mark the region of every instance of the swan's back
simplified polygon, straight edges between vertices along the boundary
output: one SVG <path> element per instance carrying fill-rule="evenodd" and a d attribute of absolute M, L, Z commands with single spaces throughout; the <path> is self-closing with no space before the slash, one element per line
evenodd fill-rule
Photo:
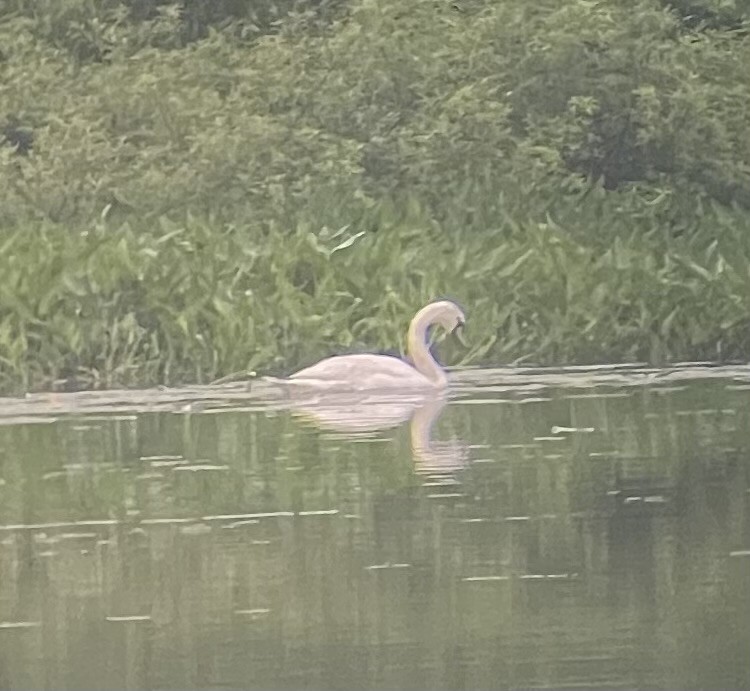
<path fill-rule="evenodd" d="M 325 359 L 309 367 L 290 375 L 288 381 L 298 384 L 312 386 L 319 389 L 356 390 L 413 389 L 418 388 L 431 389 L 435 386 L 431 381 L 408 364 L 396 357 L 384 355 L 362 354 L 334 356 Z"/>

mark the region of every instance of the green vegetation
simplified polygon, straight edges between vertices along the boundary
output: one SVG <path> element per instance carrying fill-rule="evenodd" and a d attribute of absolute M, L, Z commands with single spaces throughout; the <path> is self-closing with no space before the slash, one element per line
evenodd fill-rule
<path fill-rule="evenodd" d="M 457 2 L 366 0 L 256 2 L 185 0 L 178 5 L 149 0 L 9 0 L 0 7 L 0 390 L 10 392 L 61 385 L 102 386 L 206 381 L 238 371 L 283 372 L 335 350 L 401 346 L 408 318 L 424 301 L 451 296 L 468 308 L 470 351 L 448 354 L 469 363 L 550 363 L 750 357 L 750 0 L 673 2 L 468 0 Z"/>

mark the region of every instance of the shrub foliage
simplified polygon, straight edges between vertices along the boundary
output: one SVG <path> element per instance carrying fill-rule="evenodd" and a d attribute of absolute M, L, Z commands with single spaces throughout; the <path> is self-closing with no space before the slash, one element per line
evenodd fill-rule
<path fill-rule="evenodd" d="M 449 294 L 464 301 L 477 331 L 466 361 L 488 363 L 523 360 L 554 362 L 748 356 L 750 281 L 750 79 L 750 0 L 525 1 L 267 0 L 181 0 L 7 0 L 0 8 L 0 383 L 5 391 L 45 386 L 62 379 L 91 386 L 203 380 L 246 368 L 281 371 L 329 351 L 400 344 L 409 314 L 427 299 Z"/>

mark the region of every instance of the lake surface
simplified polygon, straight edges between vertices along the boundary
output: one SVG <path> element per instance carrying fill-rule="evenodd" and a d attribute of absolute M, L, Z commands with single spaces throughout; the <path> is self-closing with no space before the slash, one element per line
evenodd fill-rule
<path fill-rule="evenodd" d="M 598 369 L 459 371 L 449 401 L 308 401 L 299 411 L 243 385 L 154 391 L 45 395 L 0 400 L 0 688 L 114 688 L 538 689 L 549 688 L 750 689 L 750 368 L 689 367 L 658 371 L 622 366 Z"/>

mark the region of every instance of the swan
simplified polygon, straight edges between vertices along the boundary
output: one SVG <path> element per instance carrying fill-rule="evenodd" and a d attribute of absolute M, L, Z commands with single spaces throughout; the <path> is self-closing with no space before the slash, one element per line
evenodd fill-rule
<path fill-rule="evenodd" d="M 410 323 L 407 338 L 407 353 L 413 365 L 395 356 L 372 354 L 354 354 L 328 357 L 289 376 L 285 382 L 318 390 L 336 391 L 407 390 L 434 391 L 444 389 L 447 385 L 446 374 L 430 353 L 427 343 L 428 328 L 438 324 L 451 333 L 464 326 L 465 321 L 464 312 L 450 300 L 441 300 L 427 305 L 418 311 Z"/>

